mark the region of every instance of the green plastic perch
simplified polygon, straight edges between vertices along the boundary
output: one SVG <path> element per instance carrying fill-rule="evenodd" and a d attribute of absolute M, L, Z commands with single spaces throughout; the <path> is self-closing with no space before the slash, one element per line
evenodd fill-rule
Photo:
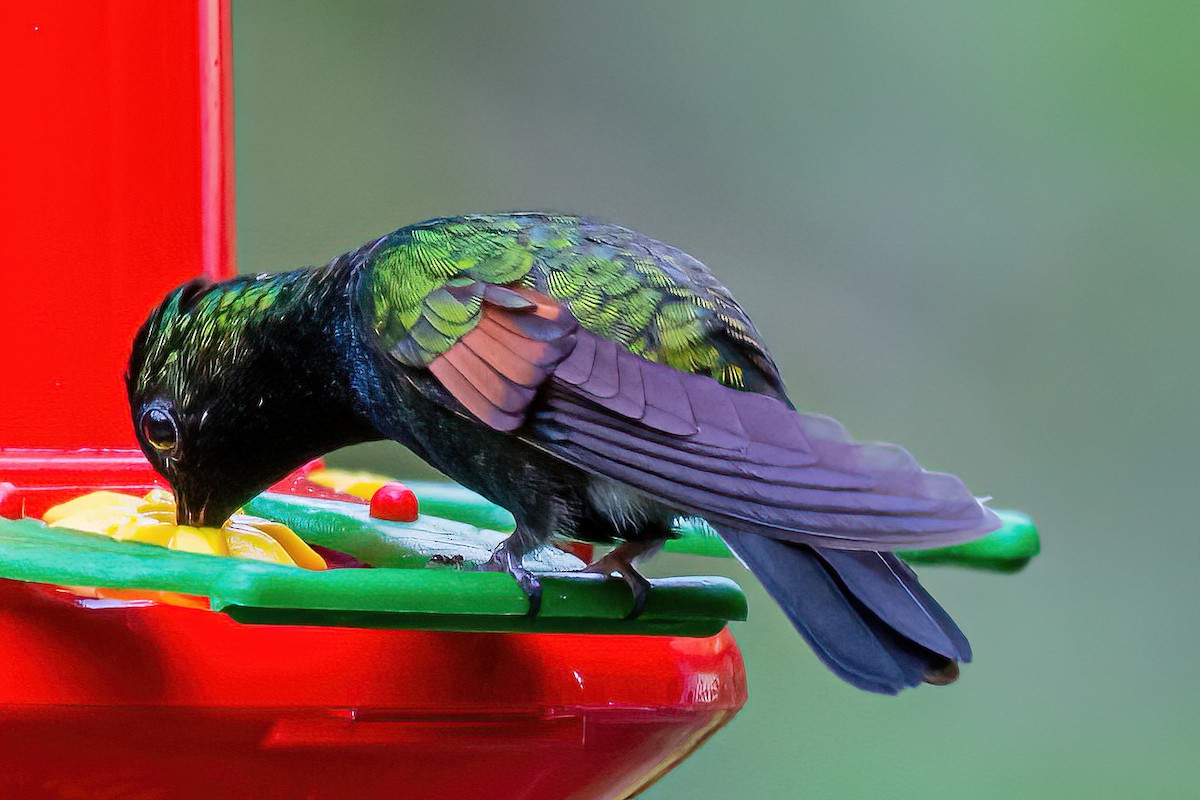
<path fill-rule="evenodd" d="M 420 499 L 422 515 L 412 524 L 371 519 L 367 505 L 267 493 L 250 502 L 247 512 L 285 522 L 307 541 L 358 557 L 376 568 L 314 571 L 260 562 L 188 553 L 76 531 L 46 527 L 40 520 L 0 520 L 0 578 L 58 585 L 165 591 L 208 597 L 212 608 L 243 622 L 442 630 L 560 632 L 711 636 L 731 621 L 746 619 L 746 598 L 734 581 L 715 577 L 653 579 L 645 611 L 638 619 L 626 620 L 632 601 L 624 583 L 589 574 L 570 574 L 584 563 L 554 548 L 545 548 L 526 562 L 543 573 L 543 607 L 538 617 L 528 617 L 526 597 L 507 575 L 437 565 L 441 562 L 469 566 L 486 559 L 513 524 L 508 513 L 466 489 L 448 484 L 419 483 L 411 485 Z M 1037 532 L 1027 516 L 1001 511 L 1004 528 L 983 540 L 955 547 L 903 554 L 910 561 L 954 564 L 1010 572 L 1019 569 L 1038 552 Z M 729 557 L 723 542 L 705 524 L 688 522 L 668 548 L 676 552 Z"/>
<path fill-rule="evenodd" d="M 445 568 L 421 566 L 315 571 L 255 561 L 189 553 L 136 542 L 118 542 L 101 535 L 49 527 L 36 520 L 0 520 L 0 578 L 58 585 L 175 592 L 209 598 L 212 608 L 245 623 L 475 631 L 609 633 L 707 637 L 719 632 L 729 621 L 746 619 L 746 599 L 737 584 L 725 578 L 696 577 L 655 580 L 643 616 L 626 621 L 632 599 L 622 582 L 586 574 L 548 575 L 543 578 L 543 606 L 538 617 L 527 616 L 528 600 L 508 575 Z M 402 542 L 385 543 L 397 563 L 405 560 Z M 342 546 L 356 550 L 353 533 Z M 570 558 L 574 569 L 583 564 Z"/>

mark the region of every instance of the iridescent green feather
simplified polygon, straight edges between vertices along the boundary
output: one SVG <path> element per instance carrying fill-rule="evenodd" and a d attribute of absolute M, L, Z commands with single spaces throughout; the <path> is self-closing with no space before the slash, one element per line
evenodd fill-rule
<path fill-rule="evenodd" d="M 747 370 L 760 375 L 760 383 L 777 386 L 779 377 L 751 323 L 726 290 L 699 262 L 682 252 L 628 230 L 578 217 L 534 213 L 474 216 L 433 220 L 397 231 L 359 252 L 367 271 L 364 284 L 369 321 L 385 349 L 409 366 L 426 366 L 474 328 L 481 316 L 483 284 L 522 284 L 565 303 L 583 327 L 653 361 L 711 377 L 735 388 L 744 388 Z"/>
<path fill-rule="evenodd" d="M 271 276 L 243 276 L 218 284 L 190 283 L 171 292 L 146 321 L 134 345 L 130 368 L 131 388 L 139 393 L 147 393 L 154 389 L 166 389 L 183 404 L 195 399 L 191 395 L 205 390 L 208 385 L 220 385 L 223 371 L 241 356 L 247 331 L 279 303 L 305 302 L 309 287 L 319 273 L 311 269 Z"/>

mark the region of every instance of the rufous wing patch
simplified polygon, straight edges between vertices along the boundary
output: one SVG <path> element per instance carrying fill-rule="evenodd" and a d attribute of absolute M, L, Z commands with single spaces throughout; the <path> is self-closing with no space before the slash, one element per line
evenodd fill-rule
<path fill-rule="evenodd" d="M 574 348 L 579 325 L 563 304 L 525 287 L 489 286 L 484 295 L 478 324 L 443 354 L 430 363 L 429 369 L 442 385 L 473 415 L 494 429 L 504 431 L 516 430 L 524 423 L 527 409 L 537 393 L 538 388 Z"/>

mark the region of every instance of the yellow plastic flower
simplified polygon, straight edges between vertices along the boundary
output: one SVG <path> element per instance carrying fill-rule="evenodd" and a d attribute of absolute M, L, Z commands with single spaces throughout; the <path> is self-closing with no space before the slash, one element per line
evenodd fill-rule
<path fill-rule="evenodd" d="M 92 492 L 50 508 L 42 518 L 51 527 L 73 529 L 106 536 L 118 541 L 134 541 L 157 545 L 186 552 L 242 558 L 315 570 L 326 570 L 325 560 L 288 527 L 280 523 L 243 514 L 235 514 L 220 528 L 175 525 L 176 509 L 174 496 L 169 491 L 154 489 L 143 498 L 111 491 Z"/>

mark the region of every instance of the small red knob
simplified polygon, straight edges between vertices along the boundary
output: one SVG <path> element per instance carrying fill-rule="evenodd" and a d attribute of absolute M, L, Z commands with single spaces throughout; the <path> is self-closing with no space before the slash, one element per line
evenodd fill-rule
<path fill-rule="evenodd" d="M 372 496 L 370 503 L 370 516 L 378 519 L 399 522 L 414 522 L 419 516 L 419 506 L 417 498 L 411 489 L 401 482 L 390 482 L 380 487 Z"/>

